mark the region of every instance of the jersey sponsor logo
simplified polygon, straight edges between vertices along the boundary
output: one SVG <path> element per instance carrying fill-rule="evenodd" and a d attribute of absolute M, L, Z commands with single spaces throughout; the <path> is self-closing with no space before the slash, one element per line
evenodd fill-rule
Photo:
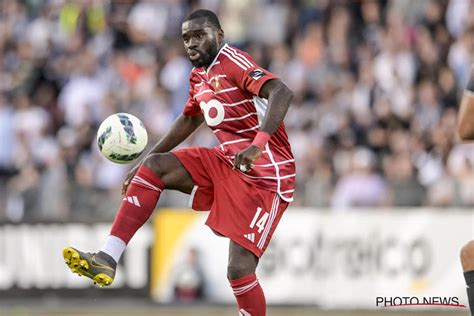
<path fill-rule="evenodd" d="M 260 69 L 257 69 L 253 70 L 253 71 L 249 73 L 249 76 L 255 80 L 257 80 L 264 76 L 266 74 Z"/>
<path fill-rule="evenodd" d="M 138 199 L 137 196 L 127 196 L 129 197 L 125 197 L 124 196 L 123 201 L 126 201 L 138 207 L 141 207 L 141 204 L 140 204 Z"/>
<path fill-rule="evenodd" d="M 252 233 L 248 234 L 244 234 L 244 237 L 249 240 L 253 243 L 254 243 L 255 239 L 255 233 Z"/>
<path fill-rule="evenodd" d="M 219 76 L 214 76 L 216 77 L 211 78 L 211 82 L 213 87 L 214 92 L 216 93 L 220 92 L 222 87 L 221 86 L 220 79 L 219 81 Z"/>
<path fill-rule="evenodd" d="M 217 100 L 213 99 L 208 102 L 202 101 L 200 103 L 201 111 L 202 109 L 207 125 L 210 126 L 216 126 L 218 125 L 224 120 L 225 112 L 224 108 L 221 102 Z"/>

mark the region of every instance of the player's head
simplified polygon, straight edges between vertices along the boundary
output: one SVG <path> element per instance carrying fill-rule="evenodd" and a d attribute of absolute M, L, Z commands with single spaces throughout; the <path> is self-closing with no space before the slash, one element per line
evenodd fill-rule
<path fill-rule="evenodd" d="M 211 11 L 202 9 L 194 11 L 187 15 L 182 24 L 182 36 L 186 50 L 190 60 L 194 67 L 206 67 L 210 65 L 217 54 L 224 38 L 224 34 L 219 21 L 215 13 Z"/>

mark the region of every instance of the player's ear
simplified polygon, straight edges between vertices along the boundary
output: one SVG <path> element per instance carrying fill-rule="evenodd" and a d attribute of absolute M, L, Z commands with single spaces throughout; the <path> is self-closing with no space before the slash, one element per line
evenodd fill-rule
<path fill-rule="evenodd" d="M 224 41 L 224 31 L 221 29 L 220 28 L 217 32 L 218 43 L 220 44 L 221 43 Z"/>

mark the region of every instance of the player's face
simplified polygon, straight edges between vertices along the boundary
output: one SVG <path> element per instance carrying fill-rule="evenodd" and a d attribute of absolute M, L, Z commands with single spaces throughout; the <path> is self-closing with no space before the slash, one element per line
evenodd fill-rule
<path fill-rule="evenodd" d="M 218 30 L 208 23 L 206 18 L 199 18 L 184 22 L 182 25 L 182 36 L 187 53 L 190 60 L 194 67 L 206 67 L 211 64 L 218 52 L 223 38 L 223 34 L 222 30 Z"/>

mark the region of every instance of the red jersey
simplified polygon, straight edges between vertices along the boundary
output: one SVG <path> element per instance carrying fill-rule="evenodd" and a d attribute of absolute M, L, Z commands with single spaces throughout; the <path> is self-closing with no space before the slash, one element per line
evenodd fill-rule
<path fill-rule="evenodd" d="M 190 77 L 190 89 L 189 98 L 183 111 L 184 115 L 192 116 L 203 113 L 207 124 L 221 144 L 213 149 L 216 155 L 232 167 L 235 154 L 246 148 L 251 144 L 259 129 L 267 109 L 267 100 L 259 97 L 260 89 L 266 81 L 278 77 L 258 66 L 248 54 L 225 43 L 211 64 L 208 68 L 193 68 Z M 245 173 L 238 171 L 244 180 L 262 188 L 277 192 L 284 201 L 291 202 L 293 198 L 295 175 L 295 162 L 283 122 L 274 133 L 264 149 L 261 158 L 254 162 L 252 170 Z"/>

